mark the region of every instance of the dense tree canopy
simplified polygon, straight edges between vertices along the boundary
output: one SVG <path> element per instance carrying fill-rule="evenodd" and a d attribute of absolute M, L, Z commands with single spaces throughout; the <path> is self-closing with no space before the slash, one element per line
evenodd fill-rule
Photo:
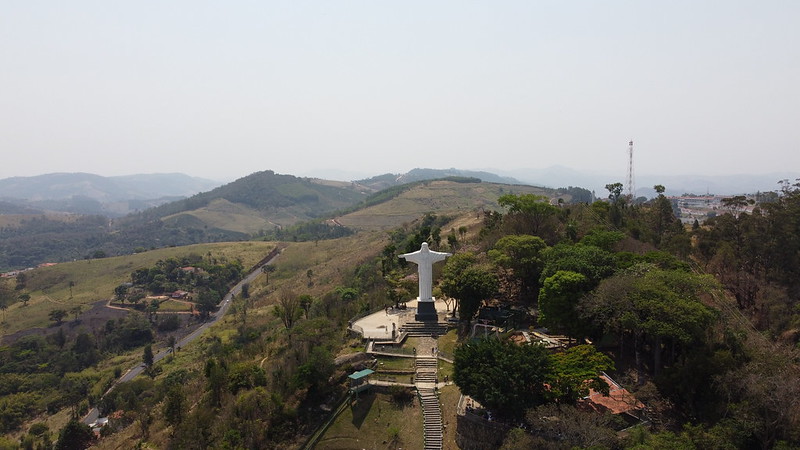
<path fill-rule="evenodd" d="M 539 322 L 555 331 L 562 331 L 571 337 L 578 338 L 586 331 L 587 325 L 584 319 L 580 317 L 577 308 L 579 302 L 588 291 L 589 281 L 584 275 L 569 271 L 557 271 L 555 274 L 545 279 L 539 295 Z"/>
<path fill-rule="evenodd" d="M 547 244 L 539 237 L 528 235 L 507 235 L 496 242 L 494 248 L 489 250 L 488 254 L 495 264 L 510 271 L 513 279 L 519 284 L 522 298 L 526 299 L 535 300 L 539 286 L 538 281 L 543 265 L 542 252 L 547 248 Z"/>
<path fill-rule="evenodd" d="M 493 339 L 482 339 L 470 341 L 457 348 L 454 358 L 453 380 L 464 394 L 474 397 L 480 403 L 498 414 L 513 417 L 521 417 L 526 409 L 545 403 L 547 397 L 545 383 L 551 374 L 550 359 L 545 348 L 537 345 L 520 346 L 508 341 Z"/>
<path fill-rule="evenodd" d="M 552 354 L 541 345 L 519 345 L 510 340 L 486 338 L 466 342 L 455 351 L 453 379 L 463 393 L 474 398 L 482 405 L 503 416 L 520 418 L 527 409 L 551 402 L 571 404 L 587 394 L 589 388 L 608 393 L 608 386 L 600 377 L 601 372 L 614 369 L 614 365 L 610 358 L 598 352 L 591 346 L 586 345 L 574 347 L 564 352 Z"/>
<path fill-rule="evenodd" d="M 441 289 L 443 293 L 458 300 L 459 306 L 459 316 L 461 320 L 467 322 L 471 321 L 480 308 L 482 301 L 490 299 L 498 290 L 498 280 L 492 268 L 486 265 L 469 265 L 472 257 L 468 254 L 460 258 L 450 258 L 442 271 Z"/>

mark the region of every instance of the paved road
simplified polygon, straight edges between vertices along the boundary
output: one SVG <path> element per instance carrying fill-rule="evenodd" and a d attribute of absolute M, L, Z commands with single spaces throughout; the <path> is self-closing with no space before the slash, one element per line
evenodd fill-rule
<path fill-rule="evenodd" d="M 253 282 L 261 273 L 263 265 L 271 265 L 280 254 L 279 252 L 261 266 L 257 267 L 242 280 L 233 287 L 224 297 L 217 312 L 211 315 L 210 319 L 186 336 L 176 342 L 176 347 L 182 347 L 188 344 L 197 338 L 226 314 L 232 303 L 232 298 L 240 293 L 244 284 Z M 118 384 L 129 381 L 133 379 L 144 371 L 144 364 L 141 364 L 131 369 L 119 378 L 104 394 L 104 396 L 113 390 Z M 96 407 L 93 407 L 82 420 L 84 424 L 91 424 L 97 421 L 99 417 L 99 412 Z M 154 363 L 158 362 L 167 356 L 171 350 L 170 348 L 165 348 L 154 355 Z"/>

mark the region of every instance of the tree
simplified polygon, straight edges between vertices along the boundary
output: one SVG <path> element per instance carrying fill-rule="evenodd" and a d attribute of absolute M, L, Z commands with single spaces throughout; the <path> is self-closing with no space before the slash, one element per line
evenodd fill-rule
<path fill-rule="evenodd" d="M 157 312 L 160 307 L 160 302 L 156 299 L 152 299 L 150 303 L 146 305 L 145 310 L 148 316 L 148 319 L 152 322 L 156 318 Z"/>
<path fill-rule="evenodd" d="M 164 399 L 163 412 L 165 420 L 171 425 L 175 426 L 180 424 L 184 420 L 186 397 L 181 384 L 176 384 L 169 385 Z"/>
<path fill-rule="evenodd" d="M 119 301 L 124 303 L 129 286 L 128 284 L 122 284 L 118 286 L 117 286 L 114 291 L 115 295 L 115 298 Z"/>
<path fill-rule="evenodd" d="M 607 251 L 593 245 L 574 244 L 576 245 L 561 244 L 545 249 L 543 254 L 544 264 L 540 278 L 541 282 L 548 277 L 552 276 L 558 271 L 570 271 L 584 275 L 588 281 L 587 290 L 591 290 L 603 279 L 613 274 L 615 270 L 615 264 L 614 255 Z"/>
<path fill-rule="evenodd" d="M 220 295 L 216 291 L 209 289 L 205 289 L 200 292 L 198 299 L 198 309 L 202 316 L 202 317 L 207 318 L 216 308 L 220 300 Z"/>
<path fill-rule="evenodd" d="M 88 396 L 92 382 L 85 376 L 75 373 L 66 373 L 60 380 L 59 389 L 63 394 L 65 402 L 71 406 L 72 417 L 78 419 L 80 411 L 80 403 Z"/>
<path fill-rule="evenodd" d="M 68 284 L 69 286 L 69 290 L 70 294 L 69 297 L 70 299 L 73 298 L 73 287 L 75 286 L 75 282 L 72 280 L 70 280 Z"/>
<path fill-rule="evenodd" d="M 232 307 L 233 305 L 233 310 L 237 317 L 241 320 L 242 326 L 242 332 L 247 324 L 247 317 L 248 311 L 250 307 L 250 299 L 243 297 L 238 298 L 234 297 Z"/>
<path fill-rule="evenodd" d="M 358 298 L 360 294 L 358 289 L 351 287 L 338 286 L 335 291 L 343 302 L 349 302 L 354 300 Z"/>
<path fill-rule="evenodd" d="M 620 354 L 627 343 L 631 345 L 640 382 L 644 380 L 642 375 L 643 369 L 641 358 L 642 351 L 649 350 L 652 354 L 654 375 L 658 375 L 663 365 L 662 356 L 666 344 L 671 347 L 670 357 L 673 361 L 679 348 L 686 348 L 697 342 L 702 342 L 703 335 L 716 317 L 714 312 L 700 301 L 700 294 L 711 291 L 716 285 L 708 276 L 701 276 L 679 270 L 662 270 L 651 264 L 639 264 L 605 280 L 588 296 L 584 297 L 579 306 L 582 316 L 620 336 Z"/>
<path fill-rule="evenodd" d="M 316 346 L 312 348 L 307 361 L 297 368 L 296 379 L 301 385 L 309 388 L 311 395 L 319 396 L 324 393 L 328 384 L 328 380 L 335 370 L 335 366 L 333 357 L 328 349 L 323 346 Z"/>
<path fill-rule="evenodd" d="M 527 411 L 525 417 L 534 434 L 548 441 L 559 443 L 552 448 L 619 448 L 619 439 L 613 427 L 614 421 L 612 414 L 593 411 L 585 411 L 568 404 L 546 404 Z M 550 448 L 544 445 L 526 447 L 529 448 Z M 657 448 L 670 448 L 668 447 L 653 447 Z"/>
<path fill-rule="evenodd" d="M 601 377 L 602 372 L 614 370 L 614 363 L 609 357 L 599 352 L 591 345 L 582 345 L 573 347 L 565 351 L 551 355 L 551 362 L 553 371 L 549 383 L 548 397 L 562 404 L 574 404 L 578 399 L 588 396 L 590 388 L 607 395 L 609 391 L 609 386 Z"/>
<path fill-rule="evenodd" d="M 671 201 L 663 195 L 665 188 L 661 185 L 656 185 L 655 188 L 658 195 L 650 207 L 649 216 L 650 227 L 653 233 L 653 243 L 658 246 L 661 246 L 663 241 L 665 241 L 666 235 L 670 230 L 676 230 L 683 233 L 683 229 L 680 225 L 680 221 L 676 216 L 673 210 Z"/>
<path fill-rule="evenodd" d="M 15 290 L 22 290 L 26 288 L 27 282 L 27 275 L 23 272 L 19 272 L 16 277 L 16 283 Z"/>
<path fill-rule="evenodd" d="M 301 313 L 299 297 L 291 290 L 286 289 L 281 291 L 278 301 L 279 303 L 273 307 L 273 315 L 280 318 L 287 330 L 291 330 L 291 329 L 295 322 L 300 316 Z"/>
<path fill-rule="evenodd" d="M 620 200 L 623 189 L 623 184 L 618 182 L 609 184 L 605 185 L 605 187 L 609 192 L 608 198 L 612 201 L 612 204 L 617 204 Z"/>
<path fill-rule="evenodd" d="M 529 235 L 507 235 L 497 241 L 493 249 L 487 253 L 496 265 L 511 271 L 513 279 L 519 284 L 522 298 L 535 300 L 539 284 L 539 279 L 543 264 L 542 252 L 547 248 L 547 244 L 540 237 Z"/>
<path fill-rule="evenodd" d="M 14 303 L 15 299 L 13 290 L 9 288 L 5 282 L 0 281 L 0 308 L 3 312 L 3 322 L 5 322 L 6 318 L 5 314 L 7 309 L 10 305 Z"/>
<path fill-rule="evenodd" d="M 559 270 L 553 275 L 545 279 L 539 295 L 538 303 L 539 307 L 539 322 L 547 327 L 564 332 L 571 338 L 579 338 L 587 326 L 585 322 L 580 316 L 577 310 L 578 301 L 586 294 L 589 281 L 584 275 L 575 272 Z"/>
<path fill-rule="evenodd" d="M 497 292 L 498 284 L 498 279 L 491 269 L 485 265 L 467 266 L 463 271 L 447 270 L 443 270 L 441 289 L 444 294 L 457 299 L 459 304 L 459 314 L 460 320 L 469 323 L 478 311 L 483 301 L 488 299 Z M 457 262 L 455 266 L 461 264 Z"/>
<path fill-rule="evenodd" d="M 451 233 L 447 235 L 447 237 L 448 247 L 452 250 L 456 250 L 458 246 L 458 240 L 455 233 L 451 231 Z"/>
<path fill-rule="evenodd" d="M 735 217 L 736 217 L 747 208 L 747 206 L 754 204 L 754 200 L 750 199 L 743 195 L 732 196 L 734 197 L 723 198 L 721 201 L 722 207 L 726 209 L 728 213 Z"/>
<path fill-rule="evenodd" d="M 298 299 L 299 299 L 299 305 L 301 309 L 302 309 L 304 313 L 305 319 L 309 319 L 309 312 L 314 300 L 313 296 L 306 294 L 301 294 Z"/>
<path fill-rule="evenodd" d="M 592 245 L 608 252 L 613 252 L 617 243 L 621 241 L 626 237 L 625 233 L 618 231 L 609 231 L 601 229 L 594 229 L 589 232 L 580 240 L 580 244 L 587 245 Z"/>
<path fill-rule="evenodd" d="M 309 287 L 313 287 L 314 284 L 312 279 L 314 274 L 312 269 L 308 269 L 306 272 L 307 282 L 307 286 Z"/>
<path fill-rule="evenodd" d="M 176 338 L 174 335 L 170 335 L 168 339 L 167 344 L 170 348 L 171 350 L 171 352 L 174 356 L 176 343 Z"/>
<path fill-rule="evenodd" d="M 770 348 L 765 345 L 759 346 L 752 342 L 750 351 L 752 359 L 742 366 L 731 371 L 723 376 L 720 383 L 723 392 L 730 401 L 728 408 L 739 427 L 749 431 L 758 441 L 764 449 L 773 448 L 778 440 L 795 441 L 800 440 L 800 371 L 796 364 L 796 354 L 779 349 Z"/>
<path fill-rule="evenodd" d="M 145 367 L 145 372 L 153 378 L 156 376 L 153 370 L 154 360 L 154 355 L 152 350 L 152 346 L 149 344 L 144 347 L 143 354 L 143 363 Z"/>
<path fill-rule="evenodd" d="M 261 267 L 262 272 L 265 276 L 265 284 L 269 284 L 269 274 L 275 271 L 275 266 L 268 264 L 266 264 Z"/>
<path fill-rule="evenodd" d="M 544 234 L 546 224 L 548 219 L 556 215 L 558 208 L 549 204 L 547 197 L 531 194 L 522 194 L 518 195 L 510 194 L 499 196 L 498 201 L 499 205 L 508 209 L 508 214 L 516 219 L 517 225 L 513 228 L 520 232 L 535 235 L 540 235 Z"/>
<path fill-rule="evenodd" d="M 65 317 L 68 315 L 67 311 L 63 309 L 54 309 L 56 310 L 51 310 L 49 314 L 49 319 L 56 322 L 56 325 L 60 325 Z"/>
<path fill-rule="evenodd" d="M 250 296 L 250 284 L 248 283 L 243 283 L 241 287 L 241 295 L 243 299 L 248 299 Z"/>
<path fill-rule="evenodd" d="M 395 269 L 385 275 L 384 280 L 386 281 L 387 287 L 386 291 L 388 299 L 393 303 L 395 308 L 399 308 L 399 304 L 406 301 L 410 296 L 411 288 L 407 280 L 403 278 L 401 273 Z"/>
<path fill-rule="evenodd" d="M 28 306 L 28 302 L 29 302 L 31 298 L 30 294 L 26 293 L 23 293 L 19 295 L 18 298 L 23 304 L 23 306 Z"/>
<path fill-rule="evenodd" d="M 82 306 L 78 305 L 70 309 L 70 313 L 73 314 L 74 318 L 74 321 L 77 322 L 78 317 L 82 311 Z"/>
<path fill-rule="evenodd" d="M 477 263 L 477 258 L 473 252 L 464 252 L 455 254 L 447 259 L 441 273 L 440 288 L 444 294 L 450 298 L 455 299 L 455 305 L 453 311 L 454 318 L 458 307 L 458 298 L 451 295 L 451 289 L 453 293 L 458 289 L 455 285 L 460 274 L 470 266 Z"/>
<path fill-rule="evenodd" d="M 462 393 L 473 397 L 481 404 L 499 415 L 515 418 L 521 417 L 527 409 L 540 405 L 547 401 L 546 382 L 551 379 L 552 367 L 547 351 L 542 345 L 525 345 L 521 346 L 509 341 L 490 338 L 469 341 L 457 348 L 454 355 L 453 381 L 458 385 Z"/>
<path fill-rule="evenodd" d="M 84 424 L 73 417 L 60 431 L 59 436 L 55 446 L 56 450 L 76 450 L 89 448 L 93 443 L 95 439 L 94 434 L 88 425 Z"/>

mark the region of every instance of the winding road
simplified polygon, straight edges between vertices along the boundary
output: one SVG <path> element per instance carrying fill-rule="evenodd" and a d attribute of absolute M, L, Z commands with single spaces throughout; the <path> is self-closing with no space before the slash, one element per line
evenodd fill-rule
<path fill-rule="evenodd" d="M 232 298 L 240 293 L 244 284 L 252 283 L 258 276 L 262 274 L 262 266 L 271 265 L 280 254 L 282 249 L 277 251 L 274 255 L 262 264 L 256 267 L 244 278 L 235 285 L 231 289 L 224 297 L 221 302 L 218 311 L 210 316 L 210 320 L 206 321 L 193 331 L 176 342 L 176 348 L 182 347 L 190 343 L 201 335 L 211 326 L 221 319 L 228 311 L 232 303 Z M 123 374 L 103 395 L 104 396 L 111 392 L 118 384 L 130 381 L 140 374 L 144 371 L 144 364 L 140 364 Z M 99 419 L 99 412 L 97 407 L 92 407 L 85 417 L 81 421 L 86 424 L 93 424 Z M 170 352 L 171 348 L 165 348 L 154 355 L 154 364 L 166 357 Z"/>

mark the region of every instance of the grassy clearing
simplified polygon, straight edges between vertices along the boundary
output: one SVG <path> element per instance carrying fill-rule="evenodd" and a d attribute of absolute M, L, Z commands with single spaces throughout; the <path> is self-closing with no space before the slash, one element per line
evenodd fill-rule
<path fill-rule="evenodd" d="M 453 365 L 445 361 L 439 360 L 438 363 L 438 376 L 440 381 L 444 381 L 446 375 L 450 381 L 452 380 L 453 370 Z"/>
<path fill-rule="evenodd" d="M 158 312 L 188 312 L 192 310 L 192 305 L 185 302 L 181 302 L 170 299 L 163 302 L 159 305 Z"/>
<path fill-rule="evenodd" d="M 387 357 L 381 356 L 377 358 L 378 360 L 378 370 L 407 370 L 414 369 L 414 358 L 394 357 Z"/>
<path fill-rule="evenodd" d="M 364 391 L 353 405 L 342 412 L 326 432 L 315 448 L 323 450 L 344 449 L 388 449 L 403 448 L 416 449 L 423 448 L 422 411 L 416 399 L 406 405 L 394 403 L 390 395 Z"/>
<path fill-rule="evenodd" d="M 246 269 L 252 267 L 274 248 L 274 243 L 264 242 L 236 242 L 227 243 L 202 244 L 183 247 L 157 249 L 138 254 L 92 260 L 77 261 L 33 270 L 26 273 L 28 278 L 26 291 L 31 295 L 31 299 L 26 307 L 21 302 L 10 306 L 6 312 L 8 318 L 2 326 L 2 334 L 9 334 L 17 331 L 35 327 L 45 327 L 49 325 L 48 313 L 56 309 L 64 309 L 68 311 L 74 307 L 79 306 L 85 311 L 95 302 L 112 297 L 114 288 L 120 284 L 129 281 L 131 272 L 139 268 L 153 266 L 158 260 L 195 254 L 206 256 L 210 253 L 215 259 L 240 260 Z"/>
<path fill-rule="evenodd" d="M 438 347 L 441 351 L 446 353 L 450 355 L 454 355 L 454 351 L 458 344 L 457 332 L 456 328 L 448 331 L 445 335 L 439 337 L 437 343 Z"/>
<path fill-rule="evenodd" d="M 357 266 L 374 258 L 388 241 L 383 233 L 360 233 L 354 236 L 333 240 L 291 243 L 274 262 L 276 271 L 270 275 L 268 285 L 257 283 L 250 287 L 270 292 L 278 291 L 284 286 L 289 287 L 297 292 L 319 297 L 341 285 L 345 271 L 351 271 Z"/>

